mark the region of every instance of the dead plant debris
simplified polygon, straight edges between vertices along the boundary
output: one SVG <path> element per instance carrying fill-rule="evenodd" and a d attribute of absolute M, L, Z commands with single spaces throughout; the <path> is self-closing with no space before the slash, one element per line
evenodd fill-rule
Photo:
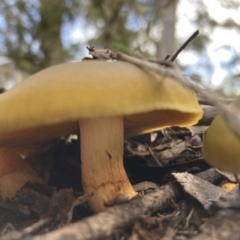
<path fill-rule="evenodd" d="M 198 180 L 211 184 L 217 184 L 226 177 L 213 169 L 208 167 L 202 160 L 191 165 L 191 158 L 199 157 L 199 150 L 190 150 L 188 159 L 184 157 L 180 157 L 177 162 L 172 160 L 182 153 L 180 152 L 165 158 L 163 167 L 159 167 L 150 153 L 144 157 L 136 152 L 132 155 L 128 151 L 132 140 L 136 147 L 145 141 L 141 139 L 131 140 L 125 143 L 125 166 L 136 191 L 138 191 L 140 196 L 133 200 L 117 201 L 113 203 L 107 212 L 93 215 L 88 208 L 86 202 L 90 196 L 82 195 L 78 186 L 74 189 L 69 188 L 63 189 L 60 182 L 60 188 L 57 186 L 44 188 L 37 185 L 26 186 L 13 201 L 0 201 L 0 211 L 2 211 L 0 222 L 1 228 L 1 239 L 31 239 L 35 240 L 74 239 L 160 239 L 190 239 L 196 237 L 202 232 L 201 227 L 207 218 L 211 219 L 212 210 L 208 210 L 202 202 L 189 197 L 175 180 L 170 173 L 175 172 L 182 172 L 197 173 Z M 187 134 L 176 134 L 169 136 L 160 132 L 153 142 L 148 144 L 157 157 L 161 156 L 160 152 L 174 148 L 179 139 L 186 144 L 182 151 L 188 151 L 192 137 L 187 129 L 171 129 L 171 133 L 181 130 Z M 77 140 L 73 140 L 73 144 L 76 148 L 69 148 L 70 143 L 63 140 L 43 156 L 51 159 L 55 151 L 60 152 L 65 156 L 65 161 L 61 160 L 60 164 L 70 169 L 75 167 L 79 154 L 73 153 L 77 150 Z M 57 158 L 53 163 L 52 169 L 58 164 L 54 174 L 50 178 L 52 183 L 56 184 L 60 175 L 55 173 L 61 171 L 61 178 L 68 178 L 69 170 L 64 176 Z M 216 206 L 216 202 L 210 200 L 216 200 L 211 189 L 208 194 L 201 197 L 213 205 L 216 213 L 223 206 Z M 194 192 L 200 194 L 202 183 L 195 187 Z M 164 144 L 174 142 L 167 147 L 159 147 L 165 137 Z M 222 189 L 216 186 L 217 190 L 215 194 L 222 193 Z M 194 182 L 191 178 L 187 183 L 194 186 Z M 41 157 L 37 157 L 39 163 L 41 163 Z M 54 171 L 50 169 L 50 175 Z"/>

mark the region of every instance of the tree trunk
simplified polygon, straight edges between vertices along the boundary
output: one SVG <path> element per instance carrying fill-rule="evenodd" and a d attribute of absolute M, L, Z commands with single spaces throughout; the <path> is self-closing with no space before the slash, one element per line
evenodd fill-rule
<path fill-rule="evenodd" d="M 158 60 L 162 60 L 168 55 L 172 55 L 175 50 L 175 33 L 176 13 L 176 8 L 178 0 L 167 0 L 162 9 L 160 13 L 163 26 L 162 36 L 161 40 L 158 45 L 157 56 Z"/>

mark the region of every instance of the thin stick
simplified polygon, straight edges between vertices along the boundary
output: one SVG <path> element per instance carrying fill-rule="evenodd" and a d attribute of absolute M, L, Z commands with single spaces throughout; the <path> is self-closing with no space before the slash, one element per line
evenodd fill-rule
<path fill-rule="evenodd" d="M 37 236 L 30 239 L 35 240 L 63 240 L 67 239 L 84 240 L 88 240 L 107 239 L 120 229 L 128 227 L 139 219 L 142 215 L 151 213 L 163 208 L 167 207 L 172 201 L 176 201 L 180 197 L 181 191 L 172 183 L 166 185 L 159 190 L 155 192 L 135 199 L 123 204 L 116 206 L 112 207 L 106 211 L 84 219 L 84 220 L 72 224 L 43 235 Z"/>
<path fill-rule="evenodd" d="M 213 105 L 217 107 L 220 113 L 234 134 L 239 138 L 240 138 L 240 113 L 234 109 L 230 108 L 225 104 L 218 100 L 218 98 L 214 93 L 195 84 L 190 81 L 174 68 L 165 68 L 159 65 L 154 64 L 146 61 L 131 57 L 127 55 L 120 53 L 118 53 L 118 59 L 134 64 L 138 66 L 146 71 L 148 70 L 150 72 L 155 72 L 159 74 L 164 77 L 170 77 L 174 79 L 183 85 L 191 89 L 195 92 L 198 93 L 208 100 Z"/>
<path fill-rule="evenodd" d="M 126 203 L 113 207 L 106 211 L 84 219 L 81 221 L 68 225 L 64 227 L 51 232 L 47 233 L 43 235 L 39 235 L 31 238 L 31 240 L 63 240 L 67 239 L 84 240 L 89 240 L 106 239 L 116 233 L 120 230 L 125 228 L 136 222 L 141 216 L 145 214 L 149 214 L 158 210 L 168 207 L 172 201 L 175 201 L 181 197 L 182 191 L 177 184 L 171 183 L 164 186 L 152 193 L 146 195 L 142 197 L 139 197 Z M 208 181 L 213 182 L 220 179 L 222 176 L 214 169 L 209 169 L 205 171 L 195 175 L 203 178 Z M 13 240 L 19 240 L 23 238 L 16 238 Z"/>
<path fill-rule="evenodd" d="M 50 218 L 41 219 L 37 222 L 27 227 L 21 231 L 14 231 L 7 234 L 3 236 L 1 236 L 1 240 L 16 240 L 25 239 L 36 232 L 45 227 L 52 222 L 53 222 L 54 219 L 52 217 L 48 217 Z"/>
<path fill-rule="evenodd" d="M 189 88 L 195 92 L 200 94 L 203 97 L 211 104 L 217 107 L 218 110 L 234 134 L 240 139 L 240 112 L 235 109 L 231 108 L 219 100 L 217 96 L 214 93 L 191 82 L 178 71 L 173 67 L 167 68 L 158 64 L 152 63 L 148 61 L 129 56 L 121 53 L 116 53 L 108 49 L 98 50 L 91 49 L 91 54 L 98 59 L 115 59 L 128 62 L 136 65 L 147 72 L 152 75 L 153 72 L 155 72 L 166 78 L 169 77 L 174 79 L 183 85 Z M 186 42 L 177 52 L 171 59 L 173 61 L 177 55 L 199 32 L 198 29 Z M 157 80 L 158 82 L 157 78 L 153 78 Z"/>
<path fill-rule="evenodd" d="M 163 61 L 167 61 L 170 57 L 169 53 L 164 59 Z"/>
<path fill-rule="evenodd" d="M 169 60 L 171 62 L 173 62 L 177 57 L 181 51 L 185 48 L 186 48 L 187 45 L 199 34 L 199 30 L 196 30 L 188 39 L 173 55 Z"/>
<path fill-rule="evenodd" d="M 147 148 L 150 154 L 161 168 L 162 167 L 164 166 L 162 164 L 157 157 L 155 155 L 151 149 L 148 144 L 145 144 L 145 145 Z"/>

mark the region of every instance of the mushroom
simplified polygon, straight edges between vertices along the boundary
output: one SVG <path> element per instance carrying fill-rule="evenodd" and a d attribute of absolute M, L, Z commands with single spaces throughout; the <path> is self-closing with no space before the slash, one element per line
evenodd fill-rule
<path fill-rule="evenodd" d="M 17 150 L 13 148 L 7 147 L 3 147 L 1 148 L 0 149 L 0 195 L 2 199 L 12 199 L 16 194 L 27 182 L 36 183 L 42 183 L 42 182 L 41 178 L 37 176 L 37 174 L 21 157 Z M 6 89 L 0 88 L 0 94 L 4 93 Z"/>
<path fill-rule="evenodd" d="M 239 160 L 240 150 L 240 140 L 232 131 L 221 115 L 218 115 L 212 122 L 207 130 L 206 134 L 205 134 L 203 143 L 202 152 L 204 158 L 207 162 L 213 166 L 225 171 L 236 173 L 240 173 L 240 164 Z M 240 108 L 240 95 L 228 106 L 238 112 Z"/>
<path fill-rule="evenodd" d="M 36 183 L 42 183 L 41 178 L 37 176 L 36 172 L 23 160 L 15 149 L 7 147 L 4 147 L 0 148 L 0 194 L 1 198 L 6 199 L 12 199 L 16 194 L 27 182 Z"/>
<path fill-rule="evenodd" d="M 57 137 L 76 132 L 80 130 L 82 182 L 85 193 L 93 192 L 94 196 L 89 200 L 89 204 L 94 213 L 105 210 L 104 203 L 114 198 L 119 194 L 123 194 L 129 198 L 135 197 L 136 193 L 130 183 L 123 166 L 123 138 L 137 135 L 175 125 L 180 126 L 187 126 L 195 124 L 202 116 L 202 111 L 193 92 L 179 84 L 174 80 L 165 76 L 155 75 L 155 78 L 135 66 L 128 63 L 120 62 L 86 61 L 86 62 L 65 63 L 48 68 L 33 75 L 18 84 L 0 97 L 0 146 L 9 145 L 14 146 L 37 142 L 43 142 Z"/>

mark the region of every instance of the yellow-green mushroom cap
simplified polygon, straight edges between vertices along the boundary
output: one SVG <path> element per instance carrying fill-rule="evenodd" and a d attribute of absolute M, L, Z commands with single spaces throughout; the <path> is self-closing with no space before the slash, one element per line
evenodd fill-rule
<path fill-rule="evenodd" d="M 150 75 L 135 66 L 128 63 L 120 62 L 84 61 L 85 62 L 66 63 L 47 68 L 29 77 L 25 80 L 17 84 L 10 90 L 0 95 L 0 146 L 9 145 L 22 145 L 35 142 L 40 142 L 72 133 L 78 132 L 78 119 L 87 118 L 119 116 L 124 116 L 124 122 L 125 136 L 128 137 L 160 129 L 164 127 L 173 126 L 187 126 L 195 124 L 202 116 L 202 111 L 193 92 L 170 78 L 162 76 L 157 77 L 158 81 Z"/>

